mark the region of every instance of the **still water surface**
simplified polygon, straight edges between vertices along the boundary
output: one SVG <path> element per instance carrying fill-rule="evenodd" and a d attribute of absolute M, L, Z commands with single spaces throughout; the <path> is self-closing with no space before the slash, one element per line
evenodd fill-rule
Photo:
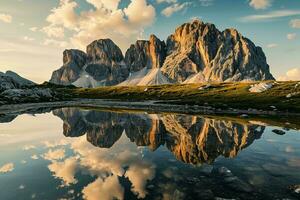
<path fill-rule="evenodd" d="M 278 127 L 272 127 L 260 122 L 251 122 L 236 120 L 186 115 L 168 114 L 131 113 L 87 110 L 74 108 L 65 108 L 42 114 L 30 115 L 26 114 L 2 118 L 0 125 L 0 199 L 8 200 L 29 199 L 88 199 L 93 200 L 134 199 L 176 200 L 184 199 L 299 199 L 296 186 L 300 184 L 300 132 L 295 130 L 286 130 L 284 135 L 274 134 L 273 129 L 284 130 Z"/>

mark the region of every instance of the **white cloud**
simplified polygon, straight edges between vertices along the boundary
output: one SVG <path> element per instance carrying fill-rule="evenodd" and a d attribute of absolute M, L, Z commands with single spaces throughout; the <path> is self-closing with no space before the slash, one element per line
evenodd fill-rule
<path fill-rule="evenodd" d="M 290 21 L 290 25 L 292 28 L 296 28 L 299 29 L 300 27 L 300 19 L 294 19 Z"/>
<path fill-rule="evenodd" d="M 36 27 L 32 27 L 28 29 L 31 30 L 29 31 L 35 32 L 39 29 Z"/>
<path fill-rule="evenodd" d="M 155 168 L 147 163 L 138 163 L 136 164 L 132 164 L 127 171 L 126 170 L 125 177 L 126 177 L 130 180 L 132 184 L 132 188 L 131 188 L 134 193 L 138 195 L 138 198 L 145 198 L 147 194 L 146 187 L 147 182 L 148 180 L 152 180 L 155 176 Z"/>
<path fill-rule="evenodd" d="M 278 44 L 274 43 L 270 43 L 272 44 L 268 44 L 267 47 L 268 48 L 274 48 L 278 47 Z"/>
<path fill-rule="evenodd" d="M 287 38 L 288 40 L 292 40 L 296 39 L 297 35 L 296 33 L 289 33 L 288 35 L 287 33 Z"/>
<path fill-rule="evenodd" d="M 0 167 L 0 173 L 6 173 L 10 172 L 14 170 L 14 164 L 12 163 L 8 163 Z"/>
<path fill-rule="evenodd" d="M 26 151 L 29 150 L 37 148 L 33 145 L 25 145 L 22 149 Z"/>
<path fill-rule="evenodd" d="M 249 5 L 254 8 L 257 9 L 265 9 L 271 6 L 272 1 L 270 0 L 250 0 Z"/>
<path fill-rule="evenodd" d="M 156 1 L 158 4 L 163 3 L 177 3 L 177 0 L 156 0 Z"/>
<path fill-rule="evenodd" d="M 53 176 L 62 180 L 64 186 L 70 186 L 68 185 L 77 183 L 77 178 L 76 180 L 75 175 L 77 168 L 77 158 L 73 157 L 71 157 L 61 162 L 54 161 L 52 164 L 51 163 L 48 167 L 51 172 L 53 172 Z"/>
<path fill-rule="evenodd" d="M 7 14 L 1 13 L 0 14 L 0 21 L 1 21 L 5 23 L 11 23 L 12 21 L 12 16 Z"/>
<path fill-rule="evenodd" d="M 43 28 L 42 29 L 41 31 L 45 33 L 48 37 L 60 38 L 64 38 L 65 34 L 64 29 L 65 28 L 53 25 L 48 25 L 50 26 L 47 26 Z"/>
<path fill-rule="evenodd" d="M 40 159 L 39 158 L 37 155 L 33 155 L 32 154 L 31 159 L 36 160 Z"/>
<path fill-rule="evenodd" d="M 256 15 L 252 15 L 246 16 L 241 18 L 240 21 L 245 22 L 256 22 L 272 20 L 279 18 L 292 16 L 299 15 L 300 15 L 300 10 L 279 10 L 275 11 L 272 11 L 265 14 Z"/>
<path fill-rule="evenodd" d="M 285 75 L 279 77 L 278 80 L 281 81 L 295 81 L 300 80 L 300 68 L 294 68 L 289 70 L 288 70 Z"/>
<path fill-rule="evenodd" d="M 164 16 L 169 17 L 173 15 L 173 14 L 182 10 L 186 8 L 192 4 L 190 2 L 186 2 L 181 4 L 177 3 L 176 3 L 162 10 L 162 12 L 161 12 Z"/>
<path fill-rule="evenodd" d="M 50 149 L 49 151 L 42 156 L 44 159 L 52 161 L 59 160 L 63 159 L 65 156 L 65 151 L 64 149 L 60 149 L 54 150 L 54 151 Z"/>
<path fill-rule="evenodd" d="M 121 9 L 119 7 L 120 0 L 85 0 L 96 7 L 95 8 L 87 11 L 83 11 L 79 13 L 74 12 L 77 7 L 77 3 L 72 0 L 60 0 L 59 6 L 51 10 L 51 14 L 46 18 L 49 25 L 43 28 L 44 32 L 50 37 L 54 37 L 63 38 L 63 33 L 67 30 L 71 33 L 70 42 L 77 48 L 85 49 L 86 45 L 97 39 L 106 38 L 110 38 L 120 46 L 123 50 L 129 46 L 133 42 L 143 33 L 144 28 L 152 24 L 155 19 L 156 13 L 155 9 L 152 5 L 148 4 L 146 0 L 131 0 L 127 8 Z"/>
<path fill-rule="evenodd" d="M 35 39 L 31 37 L 25 36 L 22 38 L 26 41 L 34 41 Z"/>
<path fill-rule="evenodd" d="M 99 200 L 99 199 L 103 200 L 124 199 L 124 190 L 122 186 L 120 184 L 117 176 L 113 175 L 108 177 L 104 179 L 100 178 L 97 178 L 96 180 L 85 187 L 82 192 L 85 199 L 90 200 Z"/>

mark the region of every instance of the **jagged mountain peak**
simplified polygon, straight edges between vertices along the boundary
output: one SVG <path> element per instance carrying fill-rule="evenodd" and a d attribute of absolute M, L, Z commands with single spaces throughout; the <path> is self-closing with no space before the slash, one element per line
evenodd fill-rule
<path fill-rule="evenodd" d="M 118 46 L 110 39 L 102 39 L 93 41 L 87 48 L 87 53 L 79 51 L 70 50 L 64 54 L 64 65 L 52 75 L 51 82 L 62 84 L 71 84 L 76 82 L 78 86 L 93 87 L 98 86 L 122 84 L 149 84 L 210 82 L 238 81 L 249 80 L 253 81 L 264 80 L 273 80 L 274 78 L 270 72 L 263 50 L 241 34 L 235 28 L 229 28 L 222 31 L 218 30 L 214 24 L 210 23 L 206 23 L 198 19 L 183 24 L 177 28 L 174 33 L 169 36 L 165 42 L 153 34 L 149 36 L 149 40 L 138 40 L 128 48 L 124 56 Z M 136 76 L 140 80 L 132 80 Z M 143 79 L 148 81 L 138 82 Z M 162 83 L 156 80 L 163 80 Z M 149 80 L 151 76 L 154 80 Z"/>

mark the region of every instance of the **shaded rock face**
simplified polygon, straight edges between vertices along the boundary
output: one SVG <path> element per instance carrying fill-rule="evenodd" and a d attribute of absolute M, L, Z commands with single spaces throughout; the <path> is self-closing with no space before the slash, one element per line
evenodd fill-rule
<path fill-rule="evenodd" d="M 62 68 L 54 72 L 50 81 L 59 84 L 72 84 L 84 87 L 92 87 L 116 85 L 124 82 L 123 85 L 138 84 L 194 83 L 209 82 L 244 81 L 274 80 L 274 78 L 270 72 L 265 55 L 260 47 L 258 47 L 248 39 L 244 37 L 235 29 L 227 29 L 221 32 L 212 24 L 202 22 L 197 19 L 192 22 L 186 23 L 177 28 L 175 33 L 169 36 L 166 42 L 159 40 L 155 35 L 151 35 L 149 40 L 139 40 L 128 49 L 125 54 L 125 58 L 117 45 L 109 39 L 96 40 L 87 47 L 87 54 L 77 50 L 67 50 L 64 54 L 64 64 Z M 144 78 L 140 76 L 145 76 L 146 81 L 138 81 Z M 152 81 L 152 79 L 163 80 L 165 81 Z M 158 72 L 151 73 L 155 68 Z"/>
<path fill-rule="evenodd" d="M 83 51 L 71 49 L 69 50 L 65 50 L 63 53 L 63 66 L 59 69 L 53 72 L 52 76 L 50 80 L 51 83 L 62 85 L 68 85 L 73 82 L 77 80 L 79 78 L 81 71 L 86 63 L 87 59 L 87 56 Z"/>
<path fill-rule="evenodd" d="M 86 72 L 93 77 L 96 81 L 100 81 L 104 82 L 103 85 L 115 85 L 123 81 L 127 78 L 128 74 L 128 70 L 125 64 L 123 55 L 120 49 L 112 40 L 108 39 L 98 40 L 90 44 L 87 48 L 88 63 L 86 66 Z"/>
<path fill-rule="evenodd" d="M 253 80 L 251 81 L 264 80 L 272 80 L 274 79 L 269 70 L 265 55 L 260 47 L 256 47 L 250 40 L 244 37 L 234 29 L 227 29 L 221 33 L 213 24 L 206 24 L 198 20 L 192 21 L 194 22 L 184 24 L 176 29 L 175 33 L 168 37 L 167 42 L 167 57 L 162 68 L 163 74 L 169 78 L 173 82 L 177 82 L 181 83 L 190 79 L 197 75 L 196 80 L 194 77 L 193 82 L 213 82 L 234 81 Z"/>
<path fill-rule="evenodd" d="M 152 69 L 159 68 L 163 65 L 165 58 L 166 50 L 166 46 L 164 42 L 159 40 L 155 35 L 151 35 L 149 41 L 144 40 L 140 40 L 138 41 L 129 48 L 126 52 L 125 56 L 125 60 L 126 64 L 129 69 L 130 73 L 135 72 L 142 70 L 145 66 L 148 69 Z"/>
<path fill-rule="evenodd" d="M 256 140 L 260 138 L 264 132 L 265 127 L 246 123 L 245 124 L 233 121 L 205 118 L 195 116 L 166 114 L 161 115 L 153 114 L 136 114 L 86 111 L 82 111 L 78 109 L 70 108 L 65 108 L 54 111 L 53 113 L 61 118 L 64 122 L 64 135 L 71 137 L 77 137 L 86 134 L 88 141 L 94 145 L 103 148 L 111 148 L 121 137 L 125 133 L 127 137 L 138 146 L 145 146 L 154 151 L 158 148 L 163 145 L 172 152 L 177 159 L 183 162 L 192 164 L 207 163 L 212 163 L 220 156 L 233 158 L 242 150 L 246 148 Z"/>
<path fill-rule="evenodd" d="M 8 71 L 5 73 L 0 72 L 0 92 L 2 92 L 9 89 L 18 89 L 30 87 L 35 85 L 35 83 L 20 76 L 14 72 L 10 71 Z"/>

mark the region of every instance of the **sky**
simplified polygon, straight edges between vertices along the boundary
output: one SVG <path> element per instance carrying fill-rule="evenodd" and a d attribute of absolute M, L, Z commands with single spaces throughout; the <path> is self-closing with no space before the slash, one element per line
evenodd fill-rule
<path fill-rule="evenodd" d="M 240 33 L 254 42 L 257 46 L 261 46 L 265 52 L 272 74 L 279 80 L 300 80 L 300 0 L 0 0 L 0 71 L 12 70 L 25 77 L 39 83 L 49 80 L 53 71 L 62 66 L 62 54 L 64 50 L 72 48 L 85 50 L 86 46 L 94 40 L 104 38 L 110 38 L 125 52 L 128 47 L 138 39 L 147 39 L 153 33 L 162 40 L 166 40 L 169 35 L 173 33 L 176 27 L 197 18 L 216 25 L 221 31 L 227 28 L 236 28 Z"/>

